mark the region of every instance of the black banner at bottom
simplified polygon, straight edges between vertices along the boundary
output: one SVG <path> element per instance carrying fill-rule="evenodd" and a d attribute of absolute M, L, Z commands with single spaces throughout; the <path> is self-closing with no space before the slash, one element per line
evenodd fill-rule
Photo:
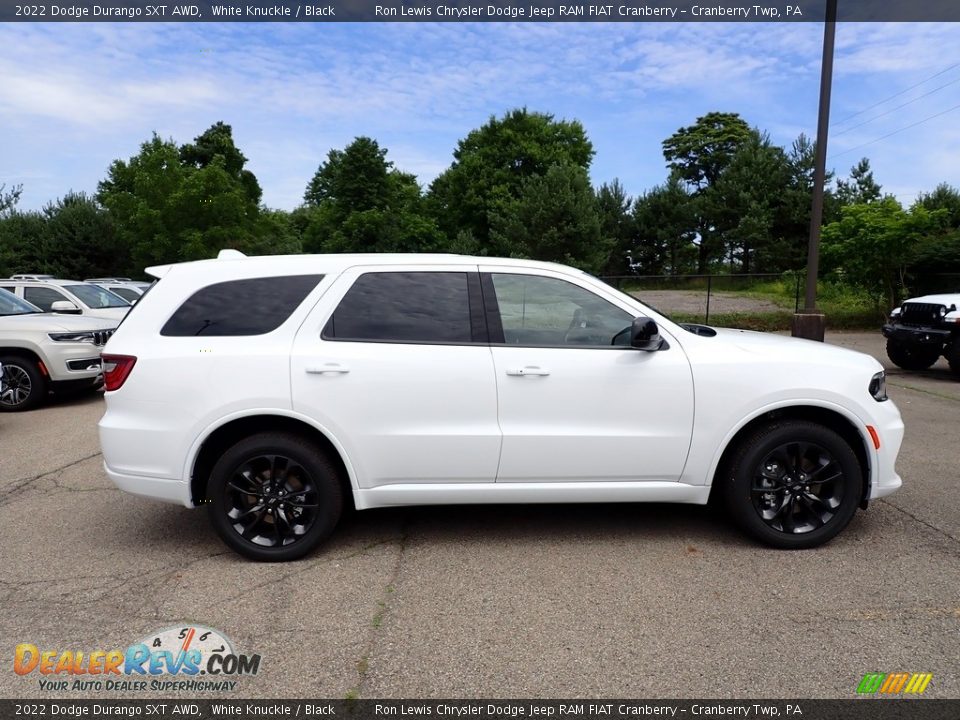
<path fill-rule="evenodd" d="M 91 718 L 106 720 L 147 717 L 163 720 L 256 720 L 266 718 L 284 718 L 368 720 L 428 718 L 432 720 L 520 720 L 536 719 L 591 720 L 643 720 L 651 718 L 681 718 L 691 720 L 785 718 L 809 720 L 957 720 L 960 716 L 960 700 L 879 699 L 865 697 L 851 700 L 544 700 L 306 700 L 182 700 L 0 700 L 0 717 L 32 719 Z"/>

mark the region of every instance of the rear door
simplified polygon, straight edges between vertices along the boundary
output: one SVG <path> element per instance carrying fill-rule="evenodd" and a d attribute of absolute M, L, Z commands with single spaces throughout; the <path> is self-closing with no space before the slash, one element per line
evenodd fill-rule
<path fill-rule="evenodd" d="M 629 347 L 629 328 L 637 312 L 612 295 L 606 296 L 573 276 L 547 271 L 481 266 L 484 297 L 488 313 L 493 355 L 498 387 L 499 421 L 504 436 L 497 482 L 617 481 L 678 481 L 689 450 L 693 421 L 693 383 L 689 363 L 678 342 L 658 352 L 645 352 Z"/>
<path fill-rule="evenodd" d="M 294 409 L 315 418 L 344 446 L 362 488 L 389 484 L 494 482 L 501 440 L 497 419 L 495 379 L 482 308 L 477 265 L 447 266 L 357 267 L 344 272 L 302 326 L 295 341 L 291 366 Z"/>

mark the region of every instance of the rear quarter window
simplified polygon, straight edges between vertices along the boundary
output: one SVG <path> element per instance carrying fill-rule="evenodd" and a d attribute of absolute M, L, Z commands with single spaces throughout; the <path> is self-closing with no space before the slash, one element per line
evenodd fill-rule
<path fill-rule="evenodd" d="M 161 329 L 161 336 L 185 337 L 190 336 L 248 336 L 268 333 L 279 327 L 303 301 L 322 279 L 324 275 L 298 275 L 243 279 L 212 284 L 195 292 L 178 308 Z"/>

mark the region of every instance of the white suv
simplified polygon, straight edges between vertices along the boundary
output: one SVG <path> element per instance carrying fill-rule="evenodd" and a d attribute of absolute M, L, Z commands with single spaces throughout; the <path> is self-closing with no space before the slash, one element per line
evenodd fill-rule
<path fill-rule="evenodd" d="M 332 531 L 346 503 L 359 508 L 432 504 L 656 501 L 705 504 L 712 494 L 726 503 L 737 522 L 758 539 L 781 548 L 813 547 L 833 537 L 868 500 L 893 493 L 902 483 L 893 466 L 904 434 L 900 414 L 886 396 L 882 366 L 871 357 L 825 344 L 757 333 L 677 325 L 634 299 L 575 269 L 542 262 L 440 255 L 244 256 L 227 250 L 217 259 L 148 269 L 159 279 L 109 341 L 105 352 L 106 412 L 99 425 L 106 471 L 120 489 L 208 511 L 214 528 L 231 548 L 256 560 L 286 560 L 305 555 Z"/>
<path fill-rule="evenodd" d="M 60 314 L 73 314 L 112 320 L 116 324 L 121 321 L 131 306 L 127 300 L 97 285 L 72 280 L 54 279 L 26 280 L 9 279 L 0 281 L 0 288 L 12 293 L 47 312 L 54 312 Z"/>
<path fill-rule="evenodd" d="M 0 288 L 0 362 L 2 369 L 0 380 L 0 411 L 18 411 L 30 409 L 43 401 L 50 390 L 60 393 L 99 387 L 102 383 L 100 350 L 116 327 L 116 322 L 94 318 L 84 318 L 50 314 Z"/>

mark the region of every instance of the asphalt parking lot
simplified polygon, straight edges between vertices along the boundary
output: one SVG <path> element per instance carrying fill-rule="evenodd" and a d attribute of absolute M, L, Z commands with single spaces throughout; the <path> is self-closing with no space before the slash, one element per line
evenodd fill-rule
<path fill-rule="evenodd" d="M 0 671 L 0 696 L 7 698 L 147 697 L 151 694 L 42 692 L 36 675 L 17 677 L 10 668 L 15 645 L 26 642 L 57 650 L 120 649 L 160 628 L 191 621 L 221 630 L 243 651 L 262 655 L 259 675 L 242 678 L 234 697 L 662 697 L 849 698 L 865 672 L 932 672 L 928 697 L 960 698 L 960 450 L 954 445 L 960 408 L 960 387 L 942 361 L 927 373 L 890 372 L 889 393 L 903 413 L 908 430 L 898 466 L 905 483 L 901 491 L 861 512 L 835 541 L 815 551 L 781 552 L 755 545 L 707 508 L 658 505 L 425 508 L 369 511 L 348 519 L 327 546 L 304 561 L 280 565 L 253 564 L 226 550 L 209 528 L 204 513 L 129 496 L 115 489 L 102 472 L 96 429 L 103 402 L 98 395 L 55 403 L 27 414 L 0 415 L 0 593 L 0 646 L 7 660 Z M 874 354 L 887 365 L 880 334 L 829 334 L 828 341 Z"/>

